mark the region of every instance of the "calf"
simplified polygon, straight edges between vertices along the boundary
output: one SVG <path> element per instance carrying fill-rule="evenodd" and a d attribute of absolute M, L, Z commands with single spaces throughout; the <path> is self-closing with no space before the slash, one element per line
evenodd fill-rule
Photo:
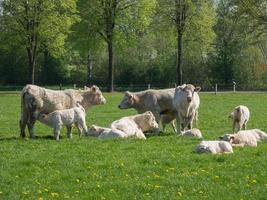
<path fill-rule="evenodd" d="M 131 116 L 125 117 L 122 118 L 111 123 L 110 128 L 113 129 L 120 130 L 126 134 L 128 138 L 129 137 L 134 137 L 142 139 L 146 139 L 144 132 L 147 131 L 151 130 L 158 129 L 158 124 L 155 119 L 154 115 L 150 111 L 144 112 L 146 113 Z"/>
<path fill-rule="evenodd" d="M 230 143 L 225 141 L 202 141 L 201 143 L 197 145 L 196 150 L 197 153 L 210 153 L 214 154 L 223 153 L 233 153 L 233 149 Z"/>
<path fill-rule="evenodd" d="M 201 140 L 202 136 L 201 131 L 198 129 L 194 128 L 189 130 L 188 130 L 181 133 L 182 136 L 187 136 L 189 137 L 200 138 Z"/>
<path fill-rule="evenodd" d="M 229 117 L 232 118 L 233 122 L 233 133 L 235 133 L 235 130 L 240 131 L 241 129 L 246 130 L 248 121 L 249 121 L 250 114 L 249 110 L 246 106 L 240 105 L 236 107 L 235 107 L 233 111 L 232 112 Z"/>
<path fill-rule="evenodd" d="M 52 112 L 48 114 L 40 113 L 37 118 L 39 121 L 53 128 L 54 130 L 54 138 L 59 141 L 60 130 L 62 126 L 66 126 L 67 128 L 67 134 L 70 139 L 72 136 L 71 130 L 72 132 L 72 125 L 75 124 L 79 132 L 79 134 L 80 138 L 83 132 L 87 133 L 87 128 L 86 124 L 85 119 L 86 114 L 84 108 L 80 105 L 78 103 L 78 106 L 74 108 L 63 110 L 59 110 Z"/>
<path fill-rule="evenodd" d="M 120 130 L 108 128 L 100 127 L 101 126 L 92 125 L 90 129 L 88 129 L 88 136 L 94 136 L 99 138 L 100 139 L 118 138 L 125 138 L 128 136 L 125 133 Z"/>
<path fill-rule="evenodd" d="M 241 147 L 248 146 L 256 147 L 258 141 L 267 140 L 267 134 L 264 132 L 258 129 L 252 129 L 250 130 L 244 130 L 240 131 L 235 134 L 226 134 L 222 136 L 219 137 L 219 139 L 230 142 L 232 145 L 233 146 Z"/>

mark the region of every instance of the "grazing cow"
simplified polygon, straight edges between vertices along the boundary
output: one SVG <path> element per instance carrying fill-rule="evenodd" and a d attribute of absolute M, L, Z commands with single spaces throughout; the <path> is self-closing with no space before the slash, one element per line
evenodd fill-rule
<path fill-rule="evenodd" d="M 27 124 L 31 139 L 34 137 L 34 132 L 33 130 L 36 119 L 36 113 L 42 113 L 47 114 L 52 112 L 56 110 L 60 110 L 67 109 L 75 107 L 77 103 L 80 103 L 86 110 L 90 107 L 94 105 L 105 104 L 106 101 L 101 92 L 97 86 L 93 86 L 89 88 L 85 86 L 84 90 L 75 90 L 71 89 L 62 91 L 51 90 L 47 89 L 34 85 L 26 85 L 23 89 L 21 95 L 21 109 L 20 128 L 20 132 L 21 137 L 25 137 L 25 129 Z"/>
<path fill-rule="evenodd" d="M 72 125 L 75 124 L 79 132 L 79 134 L 80 138 L 83 133 L 87 134 L 87 128 L 85 119 L 86 115 L 84 108 L 79 104 L 77 104 L 77 107 L 63 110 L 60 110 L 54 111 L 48 114 L 40 113 L 37 118 L 39 121 L 54 129 L 54 139 L 59 140 L 60 131 L 63 125 L 67 127 L 67 134 L 69 138 L 72 138 L 72 132 L 71 134 L 72 129 Z"/>
<path fill-rule="evenodd" d="M 233 133 L 235 133 L 236 128 L 239 132 L 241 129 L 246 130 L 248 121 L 249 121 L 250 114 L 249 110 L 246 106 L 240 105 L 236 107 L 235 107 L 232 113 L 231 113 L 229 117 L 232 118 L 233 122 Z"/>
<path fill-rule="evenodd" d="M 264 132 L 258 129 L 251 129 L 249 130 L 244 130 L 240 131 L 235 134 L 226 134 L 218 138 L 221 139 L 221 140 L 230 142 L 232 145 L 233 146 L 241 147 L 248 146 L 256 147 L 258 141 L 267 140 L 267 134 Z"/>
<path fill-rule="evenodd" d="M 131 92 L 127 91 L 124 96 L 118 107 L 122 109 L 134 108 L 139 114 L 143 113 L 147 111 L 151 111 L 154 115 L 158 124 L 161 121 L 164 130 L 166 123 L 171 123 L 174 129 L 175 130 L 176 130 L 174 122 L 175 116 L 177 114 L 166 114 L 161 116 L 160 113 L 161 111 L 166 110 L 172 111 L 174 112 L 173 108 L 172 101 L 174 97 L 174 88 L 170 88 L 172 89 L 154 90 L 147 90 L 139 92 Z"/>
<path fill-rule="evenodd" d="M 189 130 L 187 130 L 181 133 L 181 136 L 186 136 L 190 137 L 199 138 L 201 139 L 202 138 L 202 134 L 200 130 L 195 128 Z"/>
<path fill-rule="evenodd" d="M 156 129 L 158 129 L 158 123 L 157 123 L 153 114 L 151 111 L 148 111 L 142 114 L 133 115 L 133 116 L 124 117 L 111 123 L 110 128 L 113 129 L 120 130 L 126 134 L 128 138 L 129 137 L 134 137 L 142 139 L 146 139 L 144 132 Z"/>
<path fill-rule="evenodd" d="M 92 125 L 90 129 L 88 129 L 88 136 L 94 136 L 100 138 L 98 139 L 103 139 L 120 138 L 125 138 L 128 136 L 125 133 L 120 130 L 108 128 L 100 127 L 101 126 Z"/>
<path fill-rule="evenodd" d="M 175 89 L 175 93 L 173 101 L 173 105 L 175 109 L 177 114 L 176 116 L 177 126 L 178 126 L 177 130 L 180 134 L 182 132 L 186 129 L 184 128 L 192 129 L 193 121 L 195 117 L 196 122 L 198 118 L 198 110 L 200 103 L 200 99 L 198 93 L 199 92 L 201 88 L 199 87 L 194 87 L 193 85 L 189 84 L 185 85 L 179 86 Z"/>
<path fill-rule="evenodd" d="M 201 143 L 197 145 L 196 150 L 197 153 L 210 153 L 214 154 L 223 153 L 233 153 L 233 149 L 230 143 L 225 141 L 201 141 Z"/>

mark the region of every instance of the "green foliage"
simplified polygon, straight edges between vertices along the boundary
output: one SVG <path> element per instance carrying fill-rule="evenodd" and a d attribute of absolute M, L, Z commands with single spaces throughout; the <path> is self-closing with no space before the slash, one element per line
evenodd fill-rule
<path fill-rule="evenodd" d="M 144 141 L 135 139 L 115 140 L 99 140 L 95 138 L 78 137 L 76 128 L 74 131 L 74 138 L 70 140 L 66 136 L 66 129 L 62 129 L 61 138 L 59 142 L 52 140 L 52 130 L 44 125 L 37 123 L 35 130 L 38 137 L 34 140 L 23 140 L 19 138 L 18 120 L 20 109 L 20 95 L 0 95 L 0 121 L 1 125 L 0 138 L 0 150 L 1 154 L 0 161 L 0 199 L 35 199 L 39 197 L 46 199 L 56 198 L 61 199 L 69 198 L 74 199 L 149 199 L 265 199 L 266 192 L 267 160 L 266 156 L 267 146 L 266 142 L 259 143 L 257 148 L 235 148 L 233 155 L 201 155 L 194 153 L 194 148 L 201 141 L 193 139 L 179 137 L 175 136 L 171 127 L 167 125 L 167 131 L 157 136 L 150 136 Z M 227 117 L 233 107 L 240 104 L 247 105 L 251 112 L 251 118 L 248 124 L 248 128 L 259 128 L 267 132 L 267 125 L 265 120 L 267 93 L 225 93 L 216 95 L 207 93 L 200 93 L 201 103 L 199 115 L 199 125 L 205 139 L 213 140 L 222 134 L 231 131 L 231 122 Z M 135 110 L 119 110 L 117 106 L 124 94 L 118 93 L 104 94 L 107 100 L 107 105 L 93 107 L 87 114 L 87 122 L 88 126 L 95 124 L 107 127 L 112 121 L 124 116 L 134 114 Z"/>

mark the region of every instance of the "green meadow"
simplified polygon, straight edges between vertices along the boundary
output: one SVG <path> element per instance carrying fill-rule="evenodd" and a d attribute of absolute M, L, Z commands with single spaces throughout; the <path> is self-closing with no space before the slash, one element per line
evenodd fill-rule
<path fill-rule="evenodd" d="M 258 199 L 267 199 L 267 142 L 260 142 L 257 148 L 235 148 L 232 155 L 218 155 L 198 154 L 194 153 L 195 146 L 201 141 L 194 139 L 177 137 L 169 125 L 166 131 L 157 136 L 153 135 L 148 135 L 146 140 L 129 139 L 101 140 L 91 137 L 85 137 L 79 138 L 75 128 L 73 139 L 67 139 L 65 127 L 61 132 L 61 138 L 59 142 L 52 139 L 52 130 L 44 125 L 37 123 L 35 129 L 36 139 L 21 139 L 19 135 L 20 99 L 19 94 L 0 94 L 0 199 L 8 200 L 21 199 L 149 199 L 235 199 L 242 200 Z M 267 93 L 220 93 L 216 95 L 209 93 L 200 93 L 201 103 L 199 113 L 199 127 L 205 139 L 214 140 L 219 136 L 232 130 L 232 124 L 228 116 L 234 107 L 241 104 L 248 106 L 251 112 L 251 117 L 247 128 L 257 128 L 267 131 Z M 137 113 L 133 110 L 118 110 L 118 105 L 123 95 L 122 93 L 105 94 L 107 104 L 91 108 L 87 113 L 87 123 L 89 128 L 92 124 L 107 126 L 113 121 L 121 117 Z"/>

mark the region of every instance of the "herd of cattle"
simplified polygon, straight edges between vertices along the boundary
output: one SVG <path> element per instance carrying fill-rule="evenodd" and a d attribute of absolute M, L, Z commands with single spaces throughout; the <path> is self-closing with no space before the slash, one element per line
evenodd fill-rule
<path fill-rule="evenodd" d="M 193 120 L 197 124 L 200 101 L 198 93 L 201 88 L 189 84 L 185 84 L 176 88 L 157 90 L 148 90 L 134 93 L 127 91 L 118 107 L 120 109 L 134 108 L 139 113 L 136 115 L 124 117 L 111 123 L 108 128 L 92 125 L 88 130 L 86 124 L 86 110 L 92 106 L 107 103 L 98 86 L 86 87 L 82 90 L 67 89 L 69 90 L 59 91 L 47 89 L 34 85 L 26 85 L 23 89 L 21 95 L 21 112 L 20 125 L 21 137 L 25 137 L 25 130 L 27 125 L 31 139 L 34 138 L 34 125 L 37 120 L 53 128 L 54 132 L 54 139 L 59 140 L 60 131 L 63 125 L 67 127 L 67 136 L 71 139 L 73 124 L 77 127 L 80 137 L 84 134 L 88 136 L 94 136 L 102 139 L 111 138 L 124 138 L 133 137 L 142 139 L 146 139 L 145 132 L 152 131 L 157 133 L 160 131 L 159 124 L 162 123 L 162 131 L 164 131 L 166 124 L 171 123 L 175 132 L 181 136 L 188 136 L 198 138 L 203 138 L 199 129 L 193 128 Z M 249 109 L 245 106 L 240 105 L 236 107 L 230 115 L 233 121 L 233 134 L 226 134 L 220 137 L 220 140 L 212 141 L 201 141 L 196 148 L 196 152 L 201 153 L 233 153 L 233 146 L 257 146 L 257 142 L 263 140 L 267 140 L 267 134 L 258 129 L 246 130 L 246 126 L 250 116 Z M 178 127 L 175 126 L 175 120 Z"/>

